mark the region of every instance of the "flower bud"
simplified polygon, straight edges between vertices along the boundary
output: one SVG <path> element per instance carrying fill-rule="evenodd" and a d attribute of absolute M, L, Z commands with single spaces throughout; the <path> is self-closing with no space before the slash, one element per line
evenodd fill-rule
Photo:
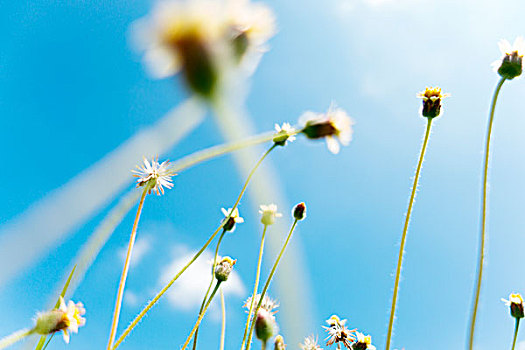
<path fill-rule="evenodd" d="M 236 262 L 236 260 L 234 260 L 229 257 L 224 257 L 217 265 L 215 268 L 215 277 L 218 281 L 222 282 L 226 281 L 231 273 Z"/>
<path fill-rule="evenodd" d="M 523 56 L 525 52 L 525 39 L 522 37 L 517 37 L 512 46 L 507 40 L 501 40 L 499 43 L 500 50 L 502 54 L 502 58 L 495 62 L 494 61 L 493 67 L 501 77 L 511 80 L 521 75 L 522 74 Z"/>
<path fill-rule="evenodd" d="M 304 219 L 306 216 L 306 207 L 304 202 L 301 202 L 295 206 L 292 212 L 295 219 L 299 221 Z"/>
<path fill-rule="evenodd" d="M 504 301 L 506 305 L 510 307 L 510 312 L 512 317 L 517 318 L 517 319 L 524 318 L 524 304 L 522 296 L 518 293 L 514 294 L 515 293 L 509 295 L 509 300 L 502 299 L 502 301 Z"/>
<path fill-rule="evenodd" d="M 275 338 L 274 343 L 274 350 L 284 350 L 286 349 L 286 345 L 284 342 L 284 338 L 280 335 L 279 335 Z"/>
<path fill-rule="evenodd" d="M 276 331 L 277 326 L 276 324 L 275 317 L 270 313 L 266 310 L 261 308 L 258 311 L 256 318 L 255 331 L 257 338 L 263 342 L 267 342 L 274 334 Z"/>
<path fill-rule="evenodd" d="M 224 208 L 221 209 L 225 217 L 222 222 L 228 218 L 228 220 L 224 223 L 223 227 L 224 231 L 234 232 L 236 225 L 236 223 L 244 223 L 244 218 L 240 217 L 238 209 L 236 207 L 233 211 L 231 207 L 227 210 Z"/>
<path fill-rule="evenodd" d="M 425 91 L 417 94 L 417 96 L 423 100 L 422 104 L 422 108 L 421 112 L 422 116 L 432 119 L 440 115 L 441 111 L 441 100 L 446 97 L 451 96 L 448 94 L 441 94 L 441 88 L 437 87 L 433 88 L 428 86 Z"/>

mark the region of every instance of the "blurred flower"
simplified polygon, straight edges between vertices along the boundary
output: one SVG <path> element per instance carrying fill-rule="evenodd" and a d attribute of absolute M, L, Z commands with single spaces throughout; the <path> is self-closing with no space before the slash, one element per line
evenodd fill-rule
<path fill-rule="evenodd" d="M 286 344 L 284 343 L 284 339 L 281 335 L 277 335 L 274 341 L 274 350 L 285 350 L 286 348 Z"/>
<path fill-rule="evenodd" d="M 153 158 L 150 163 L 145 157 L 144 159 L 144 163 L 141 167 L 137 166 L 138 171 L 135 170 L 131 171 L 135 174 L 132 176 L 138 177 L 137 183 L 137 187 L 145 186 L 145 185 L 149 186 L 148 194 L 150 194 L 152 190 L 158 194 L 156 195 L 164 194 L 163 186 L 169 189 L 173 188 L 173 184 L 171 178 L 174 174 L 171 173 L 168 167 L 170 161 L 166 161 L 159 163 L 157 159 Z"/>
<path fill-rule="evenodd" d="M 267 41 L 275 34 L 276 30 L 275 17 L 272 10 L 262 3 L 252 3 L 248 0 L 228 0 L 229 9 L 226 13 L 226 22 L 229 29 L 230 38 L 234 58 L 252 72 L 263 53 L 267 50 Z"/>
<path fill-rule="evenodd" d="M 509 300 L 503 299 L 501 299 L 506 305 L 510 307 L 510 312 L 512 316 L 519 319 L 524 317 L 524 304 L 522 296 L 518 293 L 514 293 L 509 295 Z"/>
<path fill-rule="evenodd" d="M 280 146 L 285 146 L 287 141 L 292 142 L 296 139 L 295 135 L 291 135 L 297 131 L 288 123 L 283 123 L 282 126 L 275 124 L 276 135 L 273 139 L 274 143 Z"/>
<path fill-rule="evenodd" d="M 362 333 L 358 332 L 356 332 L 356 338 L 357 338 L 355 342 L 352 346 L 352 350 L 376 350 L 376 347 L 371 344 L 371 337 L 370 335 L 366 336 Z"/>
<path fill-rule="evenodd" d="M 273 311 L 273 310 L 278 308 L 279 307 L 279 303 L 275 300 L 272 299 L 266 295 L 263 298 L 262 302 L 260 307 L 273 314 L 277 313 L 279 311 Z M 252 301 L 252 297 L 251 296 L 244 302 L 246 303 L 242 306 L 249 310 Z M 257 306 L 260 300 L 261 294 L 257 294 L 254 299 L 254 305 Z"/>
<path fill-rule="evenodd" d="M 233 260 L 232 258 L 226 256 L 221 259 L 218 263 L 215 268 L 215 276 L 218 281 L 223 282 L 227 280 L 232 271 L 235 264 L 237 260 Z"/>
<path fill-rule="evenodd" d="M 422 107 L 421 114 L 425 117 L 430 118 L 434 118 L 440 115 L 441 111 L 441 100 L 446 97 L 451 95 L 447 93 L 443 94 L 442 95 L 441 88 L 437 87 L 427 87 L 424 91 L 417 94 L 417 97 L 422 99 L 423 106 Z"/>
<path fill-rule="evenodd" d="M 51 334 L 60 331 L 64 332 L 63 333 L 64 342 L 69 343 L 70 336 L 69 332 L 77 333 L 79 327 L 85 325 L 85 318 L 81 317 L 86 313 L 82 303 L 75 304 L 73 301 L 69 301 L 66 307 L 64 299 L 60 296 L 60 303 L 58 309 L 39 314 L 36 321 L 35 332 L 44 335 Z"/>
<path fill-rule="evenodd" d="M 274 224 L 276 216 L 277 217 L 282 217 L 282 214 L 277 212 L 277 206 L 274 204 L 270 204 L 268 205 L 260 205 L 260 209 L 259 212 L 262 216 L 261 217 L 261 223 L 265 225 L 270 225 Z"/>
<path fill-rule="evenodd" d="M 154 7 L 149 16 L 137 21 L 133 27 L 133 34 L 140 50 L 144 52 L 144 60 L 151 74 L 156 78 L 165 78 L 182 72 L 189 88 L 195 93 L 208 98 L 215 94 L 221 74 L 231 66 L 236 66 L 251 52 L 262 51 L 265 43 L 275 30 L 273 14 L 266 6 L 252 3 L 246 0 L 170 0 L 160 2 Z"/>
<path fill-rule="evenodd" d="M 345 325 L 346 319 L 341 320 L 337 315 L 333 315 L 326 321 L 329 325 L 329 327 L 322 326 L 328 333 L 327 341 L 326 345 L 328 346 L 340 343 L 348 349 L 351 349 L 352 344 L 355 339 L 354 334 L 356 330 L 349 330 Z"/>
<path fill-rule="evenodd" d="M 235 208 L 232 213 L 232 207 L 227 210 L 225 208 L 221 208 L 221 210 L 225 218 L 223 221 L 227 218 L 229 217 L 228 221 L 224 224 L 223 229 L 226 231 L 234 232 L 236 223 L 243 223 L 244 219 L 240 216 L 238 209 L 239 208 Z"/>
<path fill-rule="evenodd" d="M 502 77 L 510 80 L 521 75 L 522 71 L 522 66 L 523 56 L 525 53 L 525 39 L 521 36 L 516 38 L 512 46 L 507 40 L 503 39 L 498 43 L 502 56 L 499 60 L 495 61 L 492 65 L 494 70 Z"/>
<path fill-rule="evenodd" d="M 303 114 L 300 119 L 305 125 L 301 132 L 311 139 L 316 139 L 325 138 L 328 148 L 332 153 L 337 154 L 340 149 L 339 142 L 343 145 L 348 145 L 352 138 L 353 131 L 352 126 L 354 123 L 344 110 L 336 107 L 333 103 L 325 114 L 308 111 Z"/>
<path fill-rule="evenodd" d="M 305 337 L 304 343 L 299 345 L 300 346 L 302 350 L 323 350 L 317 343 L 317 338 L 312 335 L 306 338 Z"/>

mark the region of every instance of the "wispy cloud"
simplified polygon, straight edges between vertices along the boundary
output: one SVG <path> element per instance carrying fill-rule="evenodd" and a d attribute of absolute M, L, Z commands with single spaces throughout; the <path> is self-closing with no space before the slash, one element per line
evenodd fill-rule
<path fill-rule="evenodd" d="M 130 265 L 135 267 L 142 259 L 151 249 L 152 241 L 153 240 L 152 236 L 147 235 L 143 235 L 137 239 L 134 245 Z M 127 252 L 128 247 L 127 245 L 120 248 L 117 252 L 120 259 L 125 260 Z"/>
<path fill-rule="evenodd" d="M 192 310 L 198 308 L 211 279 L 211 262 L 213 258 L 212 254 L 208 252 L 204 252 L 198 260 L 194 262 L 172 287 L 167 293 L 167 299 L 174 308 L 186 311 Z M 174 250 L 174 259 L 162 269 L 160 274 L 159 281 L 160 285 L 165 285 L 194 255 L 196 251 L 189 251 L 186 247 L 178 246 Z M 241 297 L 245 296 L 246 290 L 239 276 L 234 270 L 227 281 L 222 286 L 225 295 L 231 295 Z"/>
<path fill-rule="evenodd" d="M 525 341 L 522 341 L 518 343 L 517 346 L 517 350 L 525 350 Z"/>

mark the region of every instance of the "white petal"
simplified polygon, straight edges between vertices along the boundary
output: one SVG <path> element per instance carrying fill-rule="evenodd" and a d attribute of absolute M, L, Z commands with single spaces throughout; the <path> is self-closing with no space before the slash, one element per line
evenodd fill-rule
<path fill-rule="evenodd" d="M 155 48 L 149 49 L 146 53 L 144 57 L 144 61 L 149 73 L 153 78 L 160 79 L 175 75 L 180 69 L 180 62 L 178 58 L 175 54 L 171 52 L 167 49 L 159 46 Z"/>
<path fill-rule="evenodd" d="M 340 146 L 338 142 L 335 138 L 328 136 L 326 139 L 327 146 L 330 152 L 334 154 L 338 154 L 340 150 Z"/>

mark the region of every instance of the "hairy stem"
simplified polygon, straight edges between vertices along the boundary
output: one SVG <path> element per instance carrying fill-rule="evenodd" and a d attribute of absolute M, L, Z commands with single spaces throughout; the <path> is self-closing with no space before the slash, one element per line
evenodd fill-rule
<path fill-rule="evenodd" d="M 257 267 L 255 280 L 254 287 L 252 295 L 248 314 L 245 326 L 245 328 L 241 348 L 242 349 L 244 348 L 249 327 L 255 300 L 257 293 L 261 267 L 262 261 L 262 256 L 263 254 L 265 237 L 267 229 L 267 225 L 264 225 L 263 233 L 262 234 L 259 252 Z"/>
<path fill-rule="evenodd" d="M 0 349 L 3 349 L 17 342 L 30 335 L 34 333 L 34 329 L 24 329 L 17 331 L 1 339 L 0 340 Z"/>
<path fill-rule="evenodd" d="M 261 293 L 260 298 L 256 307 L 254 311 L 254 315 L 257 315 L 257 313 L 261 306 L 264 297 L 266 293 L 277 268 L 278 264 L 280 261 L 287 246 L 298 221 L 299 220 L 295 219 L 290 230 L 285 242 L 274 264 L 268 277 Z M 252 322 L 248 334 L 248 339 L 246 343 L 246 350 L 250 350 L 252 336 L 256 321 L 256 316 L 252 320 Z"/>
<path fill-rule="evenodd" d="M 425 134 L 413 183 L 403 230 L 401 240 L 398 258 L 395 281 L 388 329 L 386 345 L 386 350 L 390 349 L 394 321 L 398 294 L 399 285 L 402 267 L 405 246 L 409 224 L 420 175 L 425 153 L 430 135 L 432 118 L 427 118 L 427 125 Z"/>
<path fill-rule="evenodd" d="M 214 289 L 211 294 L 202 312 L 200 313 L 197 321 L 181 349 L 181 350 L 185 350 L 187 346 L 191 340 L 195 331 L 196 331 L 200 324 L 212 300 L 219 288 L 221 284 L 221 281 L 217 281 L 217 282 Z"/>
<path fill-rule="evenodd" d="M 219 238 L 215 251 L 214 258 L 211 270 L 211 280 L 204 297 L 200 307 L 199 314 L 202 312 L 205 306 L 206 301 L 211 290 L 215 279 L 215 268 L 217 260 L 218 252 L 221 242 L 226 232 L 223 228 L 223 230 Z M 193 350 L 196 350 L 197 345 L 197 341 L 199 328 L 195 331 L 193 346 Z"/>
<path fill-rule="evenodd" d="M 483 274 L 483 268 L 485 255 L 486 223 L 488 186 L 488 170 L 490 155 L 490 145 L 494 116 L 495 108 L 498 96 L 502 86 L 505 81 L 505 78 L 501 78 L 497 85 L 493 96 L 488 125 L 486 139 L 482 184 L 482 202 L 481 207 L 479 252 L 476 283 L 472 308 L 471 313 L 468 341 L 468 349 L 472 350 L 474 341 L 476 321 Z"/>
<path fill-rule="evenodd" d="M 132 252 L 136 236 L 136 233 L 142 210 L 145 198 L 147 194 L 151 187 L 149 184 L 146 184 L 144 189 L 140 200 L 132 229 L 125 261 L 118 289 L 117 295 L 117 299 L 115 305 L 109 339 L 108 342 L 107 349 L 111 350 L 115 339 L 118 325 L 121 307 L 125 285 L 130 265 Z"/>

